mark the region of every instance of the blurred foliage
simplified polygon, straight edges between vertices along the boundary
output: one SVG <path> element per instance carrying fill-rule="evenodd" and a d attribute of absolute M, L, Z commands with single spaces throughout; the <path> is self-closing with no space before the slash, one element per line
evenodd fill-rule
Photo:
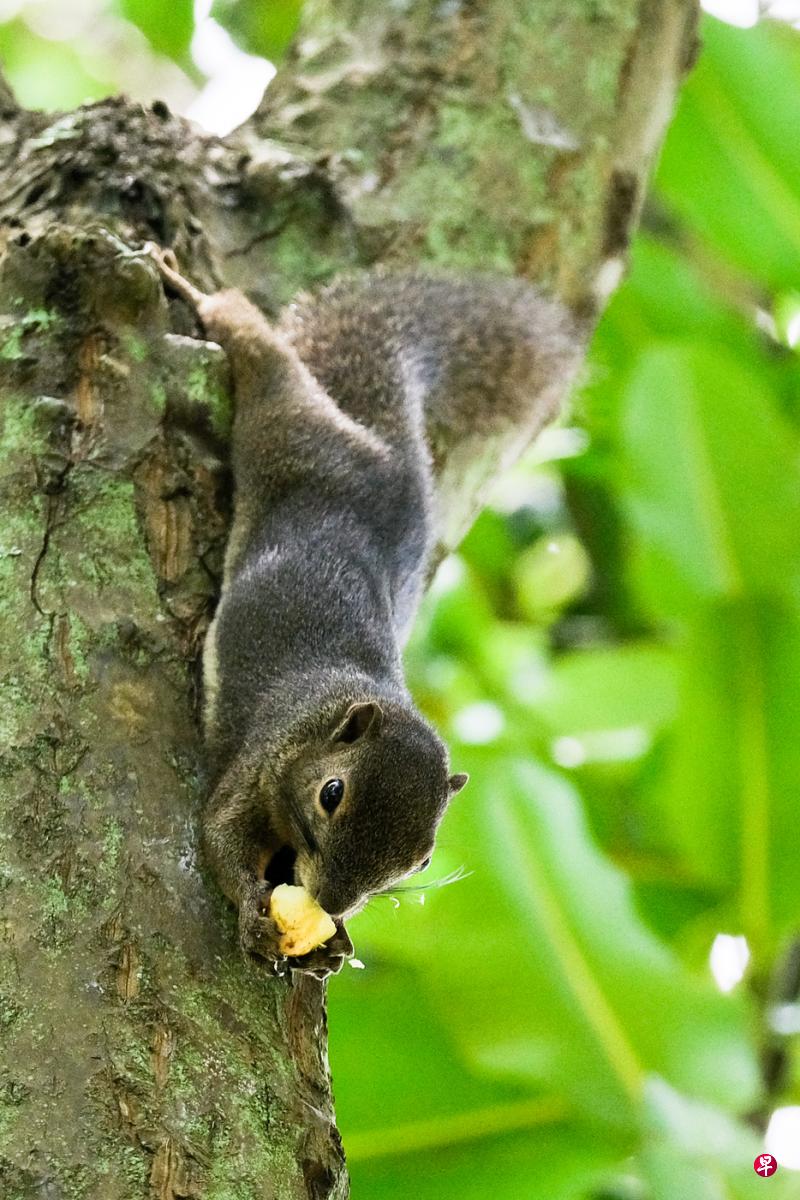
<path fill-rule="evenodd" d="M 154 5 L 151 0 L 119 0 L 119 10 L 122 16 L 141 30 L 154 50 L 179 62 L 184 60 L 189 50 L 195 24 L 193 0 L 170 0 L 169 4 Z"/>
<path fill-rule="evenodd" d="M 0 0 L 0 60 L 3 72 L 21 102 L 30 108 L 65 109 L 121 91 L 146 103 L 159 96 L 176 111 L 199 120 L 215 132 L 227 132 L 247 117 L 258 101 L 269 76 L 269 64 L 281 59 L 297 29 L 303 0 L 171 0 L 167 5 L 150 0 L 21 0 Z"/>
<path fill-rule="evenodd" d="M 331 986 L 332 1053 L 339 1115 L 352 1163 L 355 1197 L 466 1196 L 679 1200 L 761 1195 L 752 1160 L 764 1147 L 764 1119 L 775 1107 L 800 1103 L 797 1039 L 777 1037 L 769 1021 L 782 990 L 785 956 L 800 925 L 800 738 L 800 432 L 797 295 L 800 284 L 800 173 L 792 133 L 800 116 L 800 33 L 770 22 L 742 32 L 707 19 L 700 66 L 688 82 L 665 149 L 629 274 L 597 331 L 584 387 L 569 426 L 550 436 L 508 481 L 440 575 L 407 655 L 413 691 L 450 741 L 455 766 L 473 776 L 446 819 L 425 890 L 373 902 L 352 928 L 365 967 Z M 708 955 L 718 932 L 747 936 L 751 960 L 744 980 L 725 996 L 713 982 Z M 800 1177 L 785 1168 L 770 1180 L 771 1196 L 800 1195 Z M 760 1063 L 766 1045 L 786 1055 L 786 1072 L 765 1082 Z M 444 888 L 434 882 L 460 870 L 468 876 Z"/>
<path fill-rule="evenodd" d="M 268 3 L 260 3 L 253 0 L 215 0 L 211 13 L 233 36 L 239 45 L 249 53 L 262 56 L 274 61 L 282 57 L 297 29 L 302 8 L 302 0 L 272 0 Z"/>
<path fill-rule="evenodd" d="M 550 433 L 502 484 L 456 556 L 442 566 L 407 653 L 410 681 L 421 704 L 449 740 L 455 768 L 473 776 L 448 815 L 422 888 L 375 900 L 352 925 L 364 970 L 349 970 L 331 985 L 331 1044 L 338 1108 L 357 1198 L 390 1200 L 494 1197 L 498 1200 L 745 1200 L 766 1186 L 751 1170 L 771 1110 L 800 1102 L 798 1039 L 775 1031 L 774 1012 L 781 1006 L 781 1028 L 800 1028 L 797 986 L 785 964 L 800 923 L 800 738 L 800 363 L 800 166 L 793 137 L 800 121 L 800 33 L 769 21 L 744 32 L 707 19 L 701 60 L 684 91 L 633 254 L 631 271 L 599 327 L 571 422 Z M 296 29 L 300 1 L 216 0 L 210 17 L 184 0 L 76 0 L 48 23 L 46 0 L 6 1 L 0 48 L 10 78 L 25 103 L 64 107 L 117 89 L 190 101 L 208 73 L 191 54 L 196 23 L 217 22 L 249 54 L 278 57 Z M 709 952 L 718 932 L 747 937 L 751 958 L 744 979 L 723 995 L 709 972 Z M 769 1182 L 771 1200 L 800 1195 L 800 1176 L 783 1169 Z M 784 1069 L 763 1071 L 766 1050 Z"/>

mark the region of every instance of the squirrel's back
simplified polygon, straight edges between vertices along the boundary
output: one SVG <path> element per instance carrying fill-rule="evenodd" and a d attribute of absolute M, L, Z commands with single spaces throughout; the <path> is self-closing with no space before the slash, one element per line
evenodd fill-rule
<path fill-rule="evenodd" d="M 458 508 L 462 494 L 474 503 L 476 473 L 495 474 L 499 464 L 513 457 L 556 412 L 581 346 L 568 312 L 522 281 L 497 277 L 376 271 L 346 277 L 289 305 L 274 331 L 251 307 L 237 317 L 237 348 L 239 363 L 232 455 L 237 495 L 222 601 L 206 647 L 207 729 L 227 723 L 225 742 L 232 746 L 259 693 L 289 672 L 330 671 L 336 662 L 398 678 L 398 649 L 406 638 L 435 559 L 437 540 L 455 542 L 472 514 Z M 243 300 L 223 293 L 215 302 L 223 324 Z M 222 651 L 228 664 L 220 685 L 217 663 Z"/>
<path fill-rule="evenodd" d="M 389 441 L 416 470 L 421 455 L 435 485 L 435 519 L 439 539 L 452 548 L 466 531 L 474 509 L 475 475 L 497 476 L 556 414 L 580 360 L 586 332 L 566 308 L 520 279 L 474 274 L 377 270 L 340 278 L 314 295 L 301 296 L 284 311 L 279 325 L 305 365 L 342 410 Z"/>

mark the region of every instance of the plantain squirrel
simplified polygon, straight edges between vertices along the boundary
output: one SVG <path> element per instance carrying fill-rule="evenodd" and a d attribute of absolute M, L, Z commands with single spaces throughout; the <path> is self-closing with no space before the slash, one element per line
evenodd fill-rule
<path fill-rule="evenodd" d="M 267 913 L 270 891 L 279 882 L 300 882 L 335 919 L 337 932 L 326 945 L 287 965 L 322 977 L 338 970 L 353 948 L 343 923 L 374 894 L 427 866 L 444 809 L 468 778 L 450 771 L 444 743 L 414 708 L 404 682 L 400 655 L 431 569 L 437 538 L 446 524 L 448 466 L 462 483 L 470 462 L 493 457 L 497 445 L 516 453 L 552 415 L 573 374 L 581 340 L 563 308 L 520 281 L 377 271 L 340 279 L 316 295 L 292 303 L 275 328 L 239 291 L 203 295 L 179 273 L 173 253 L 150 248 L 166 286 L 194 306 L 207 335 L 227 350 L 234 378 L 235 410 L 231 447 L 235 498 L 221 597 L 204 650 L 205 732 L 214 787 L 204 817 L 204 847 L 223 890 L 238 907 L 241 947 L 283 971 L 276 928 Z"/>

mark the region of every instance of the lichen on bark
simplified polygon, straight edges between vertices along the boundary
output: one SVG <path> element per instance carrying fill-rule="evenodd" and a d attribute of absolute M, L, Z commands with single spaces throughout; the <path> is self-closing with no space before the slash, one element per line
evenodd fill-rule
<path fill-rule="evenodd" d="M 337 1138 L 308 1129 L 306 1106 L 331 1123 L 318 984 L 272 982 L 238 955 L 232 923 L 197 868 L 194 831 L 202 790 L 202 760 L 196 724 L 196 656 L 215 593 L 226 522 L 225 468 L 218 455 L 227 374 L 222 356 L 202 342 L 184 343 L 167 334 L 167 306 L 150 268 L 121 254 L 116 239 L 57 226 L 30 241 L 25 234 L 9 246 L 0 283 L 3 306 L 20 332 L 3 370 L 2 490 L 7 522 L 0 560 L 4 657 L 2 830 L 0 1011 L 4 1033 L 0 1083 L 0 1181 L 7 1197 L 38 1196 L 52 1179 L 63 1197 L 204 1196 L 219 1198 L 297 1195 L 303 1169 L 344 1185 Z M 306 1038 L 320 1051 L 315 1074 L 307 1074 L 293 1044 Z M 49 322 L 27 317 L 54 305 Z"/>

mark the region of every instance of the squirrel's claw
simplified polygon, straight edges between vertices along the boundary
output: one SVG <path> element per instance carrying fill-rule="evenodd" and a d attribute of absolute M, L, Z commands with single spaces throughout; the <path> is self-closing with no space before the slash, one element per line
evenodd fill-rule
<path fill-rule="evenodd" d="M 283 975 L 287 960 L 279 948 L 280 932 L 275 923 L 265 912 L 264 900 L 268 898 L 270 889 L 264 888 L 253 898 L 253 902 L 241 904 L 239 912 L 239 940 L 242 951 L 248 956 L 257 958 L 268 963 L 276 975 Z"/>
<path fill-rule="evenodd" d="M 278 942 L 280 934 L 275 925 L 269 918 L 258 915 L 244 922 L 240 921 L 240 929 L 239 938 L 242 949 L 246 954 L 260 958 L 276 964 L 286 962 L 285 957 L 278 948 Z"/>
<path fill-rule="evenodd" d="M 146 242 L 142 248 L 142 253 L 150 257 L 157 267 L 164 282 L 180 297 L 197 308 L 207 299 L 206 295 L 198 289 L 180 273 L 178 263 L 174 251 L 170 248 L 163 248 L 153 242 Z"/>
<path fill-rule="evenodd" d="M 327 942 L 303 956 L 288 958 L 285 963 L 294 971 L 310 974 L 319 979 L 324 979 L 339 972 L 347 959 L 353 956 L 353 944 L 343 923 L 337 922 L 337 931 Z"/>
<path fill-rule="evenodd" d="M 276 924 L 265 911 L 271 889 L 265 886 L 254 898 L 254 903 L 241 905 L 239 915 L 239 939 L 242 950 L 249 957 L 258 959 L 268 965 L 270 970 L 279 976 L 284 975 L 287 969 L 312 976 L 320 980 L 339 972 L 347 959 L 353 956 L 353 944 L 342 922 L 337 922 L 337 930 L 327 942 L 303 956 L 285 957 L 279 948 L 281 934 Z"/>

